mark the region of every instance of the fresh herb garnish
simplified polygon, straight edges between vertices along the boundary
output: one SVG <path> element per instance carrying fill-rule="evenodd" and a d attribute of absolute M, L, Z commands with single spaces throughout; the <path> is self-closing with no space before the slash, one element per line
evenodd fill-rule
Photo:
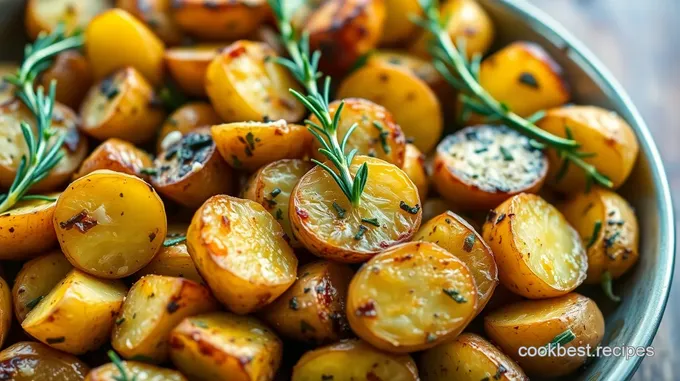
<path fill-rule="evenodd" d="M 144 175 L 155 176 L 158 174 L 158 170 L 155 168 L 141 168 L 139 171 L 139 173 Z"/>
<path fill-rule="evenodd" d="M 598 221 L 595 222 L 592 234 L 589 238 L 589 240 L 586 246 L 586 249 L 590 249 L 596 242 L 599 236 L 602 226 L 602 222 L 598 220 Z"/>
<path fill-rule="evenodd" d="M 457 290 L 451 289 L 442 289 L 443 292 L 459 304 L 466 303 L 467 301 Z"/>
<path fill-rule="evenodd" d="M 500 152 L 503 157 L 504 161 L 513 161 L 514 159 L 514 158 L 510 151 L 506 148 L 502 146 L 500 146 Z"/>
<path fill-rule="evenodd" d="M 360 224 L 358 232 L 355 234 L 354 239 L 357 240 L 361 240 L 365 233 L 368 229 L 366 226 Z"/>
<path fill-rule="evenodd" d="M 186 241 L 187 237 L 183 234 L 172 237 L 168 237 L 164 240 L 163 245 L 165 247 L 173 246 L 179 243 Z"/>
<path fill-rule="evenodd" d="M 404 201 L 400 201 L 400 208 L 405 211 L 411 214 L 416 214 L 418 213 L 420 209 L 420 205 L 418 204 L 412 207 L 409 205 Z"/>
<path fill-rule="evenodd" d="M 575 335 L 571 329 L 567 329 L 567 330 L 559 334 L 552 340 L 547 345 L 546 343 L 546 347 L 550 348 L 554 346 L 563 346 L 567 344 L 575 339 Z"/>
<path fill-rule="evenodd" d="M 39 302 L 43 300 L 45 296 L 43 295 L 42 295 L 33 299 L 26 304 L 26 308 L 27 308 L 30 310 L 34 308 Z"/>
<path fill-rule="evenodd" d="M 113 376 L 114 381 L 136 381 L 137 377 L 136 376 L 128 376 L 127 370 L 123 363 L 121 359 L 113 350 L 108 350 L 107 354 L 109 358 L 118 370 L 119 374 L 118 376 Z"/>
<path fill-rule="evenodd" d="M 282 191 L 280 188 L 274 188 L 270 193 L 270 195 L 272 199 L 279 195 Z"/>
<path fill-rule="evenodd" d="M 379 132 L 379 137 L 381 144 L 382 147 L 385 154 L 389 154 L 391 152 L 391 148 L 387 139 L 389 136 L 390 132 L 385 130 L 384 126 L 378 121 L 373 121 L 373 125 Z"/>
<path fill-rule="evenodd" d="M 469 233 L 466 237 L 464 241 L 463 250 L 469 253 L 472 249 L 476 240 L 476 237 L 474 233 Z"/>
<path fill-rule="evenodd" d="M 609 271 L 605 271 L 601 277 L 601 286 L 606 296 L 613 301 L 617 303 L 621 301 L 621 298 L 613 293 L 613 277 Z"/>
<path fill-rule="evenodd" d="M 281 209 L 277 209 L 275 218 L 277 219 L 275 220 L 283 220 L 283 213 Z"/>

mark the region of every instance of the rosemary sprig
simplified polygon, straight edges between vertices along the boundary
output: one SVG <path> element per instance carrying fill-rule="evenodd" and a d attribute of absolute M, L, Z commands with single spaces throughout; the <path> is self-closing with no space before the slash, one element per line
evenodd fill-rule
<path fill-rule="evenodd" d="M 545 145 L 554 148 L 565 163 L 571 163 L 584 170 L 587 177 L 588 188 L 593 182 L 608 188 L 613 186 L 611 180 L 601 173 L 592 165 L 586 163 L 583 159 L 592 156 L 592 154 L 579 151 L 580 144 L 570 137 L 564 138 L 552 134 L 538 127 L 535 123 L 543 117 L 542 112 L 525 119 L 511 111 L 507 105 L 494 99 L 479 83 L 479 69 L 481 62 L 481 54 L 476 54 L 468 61 L 465 51 L 465 42 L 461 39 L 455 46 L 444 26 L 446 21 L 441 16 L 438 8 L 438 0 L 420 0 L 420 4 L 424 11 L 424 17 L 413 17 L 412 21 L 433 34 L 435 43 L 432 52 L 434 66 L 449 83 L 460 92 L 460 98 L 465 108 L 460 118 L 466 119 L 472 111 L 486 117 L 488 121 L 502 121 L 510 127 Z M 565 172 L 567 164 L 563 164 Z"/>
<path fill-rule="evenodd" d="M 26 121 L 22 121 L 20 125 L 28 150 L 28 155 L 22 156 L 13 182 L 7 194 L 0 194 L 0 214 L 10 209 L 19 201 L 27 198 L 26 194 L 32 186 L 48 176 L 50 172 L 64 156 L 61 149 L 66 135 L 59 132 L 55 129 L 51 128 L 52 116 L 55 100 L 56 81 L 51 81 L 47 95 L 42 85 L 35 89 L 34 82 L 38 74 L 49 67 L 54 56 L 61 52 L 83 46 L 84 40 L 82 34 L 77 34 L 67 37 L 64 33 L 63 25 L 59 25 L 50 35 L 43 34 L 32 44 L 28 44 L 25 49 L 25 58 L 17 73 L 4 78 L 16 87 L 16 96 L 24 103 L 34 116 L 36 120 L 37 134 Z"/>
<path fill-rule="evenodd" d="M 617 303 L 621 301 L 621 298 L 615 294 L 614 295 L 613 288 L 613 279 L 611 274 L 609 271 L 605 271 L 601 277 L 601 286 L 606 296 L 613 301 Z"/>
<path fill-rule="evenodd" d="M 129 376 L 123 363 L 119 356 L 112 350 L 108 350 L 107 354 L 109 358 L 117 368 L 120 374 L 117 376 L 113 376 L 113 379 L 117 381 L 137 381 L 137 375 L 133 375 Z"/>
<path fill-rule="evenodd" d="M 283 0 L 268 0 L 275 16 L 279 29 L 281 39 L 291 58 L 273 57 L 274 61 L 287 68 L 300 84 L 306 89 L 306 96 L 293 89 L 289 91 L 319 120 L 318 124 L 309 120 L 305 121 L 308 129 L 321 144 L 319 151 L 333 163 L 335 170 L 320 161 L 312 159 L 314 163 L 320 166 L 331 175 L 347 198 L 354 206 L 358 205 L 368 177 L 368 169 L 366 163 L 362 164 L 352 179 L 349 168 L 356 153 L 357 148 L 345 154 L 346 146 L 350 136 L 357 127 L 356 123 L 350 127 L 340 143 L 338 140 L 337 131 L 344 102 L 340 102 L 332 118 L 329 107 L 330 77 L 325 77 L 322 92 L 317 85 L 317 81 L 324 75 L 317 69 L 321 55 L 320 50 L 310 54 L 309 47 L 309 35 L 304 33 L 298 38 L 293 28 L 289 17 L 284 8 Z"/>
<path fill-rule="evenodd" d="M 567 344 L 575 339 L 575 335 L 571 329 L 567 329 L 567 330 L 559 334 L 552 339 L 547 345 L 545 346 L 549 348 L 559 346 L 563 346 Z"/>

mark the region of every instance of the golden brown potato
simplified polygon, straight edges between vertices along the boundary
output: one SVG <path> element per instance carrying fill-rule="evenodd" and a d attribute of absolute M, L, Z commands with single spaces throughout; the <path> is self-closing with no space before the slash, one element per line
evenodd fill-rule
<path fill-rule="evenodd" d="M 308 151 L 313 138 L 306 128 L 300 125 L 286 123 L 283 119 L 271 122 L 243 122 L 222 124 L 213 126 L 211 130 L 213 138 L 221 155 L 233 168 L 250 171 L 254 171 L 264 165 L 283 159 L 299 159 L 304 157 Z"/>
<path fill-rule="evenodd" d="M 561 297 L 544 300 L 523 301 L 502 308 L 486 316 L 484 320 L 485 332 L 505 353 L 516 361 L 529 374 L 544 377 L 556 377 L 568 374 L 578 369 L 587 359 L 585 355 L 569 356 L 559 356 L 555 354 L 548 356 L 520 356 L 519 347 L 545 348 L 547 346 L 557 346 L 561 335 L 568 338 L 560 341 L 559 345 L 567 348 L 571 347 L 582 348 L 589 346 L 594 350 L 602 340 L 605 330 L 605 323 L 601 312 L 594 301 L 576 293 L 571 293 Z"/>
<path fill-rule="evenodd" d="M 136 144 L 145 142 L 154 137 L 165 116 L 165 112 L 159 102 L 150 83 L 145 80 L 137 70 L 132 67 L 126 67 L 105 78 L 91 88 L 81 107 L 81 114 L 84 132 L 100 140 L 111 138 L 120 138 Z"/>
<path fill-rule="evenodd" d="M 61 282 L 57 285 L 30 311 L 21 325 L 24 330 L 33 337 L 54 348 L 77 355 L 96 349 L 107 340 L 113 327 L 116 315 L 123 302 L 127 290 L 123 283 L 118 280 L 102 280 L 73 268 Z"/>
<path fill-rule="evenodd" d="M 403 43 L 413 39 L 413 36 L 419 32 L 419 27 L 410 20 L 411 15 L 418 16 L 422 16 L 423 12 L 418 0 L 384 0 L 386 13 L 380 43 L 383 44 L 393 45 Z"/>
<path fill-rule="evenodd" d="M 484 125 L 466 128 L 446 137 L 439 143 L 433 165 L 432 182 L 440 195 L 461 210 L 487 210 L 495 207 L 510 197 L 523 192 L 536 193 L 542 188 L 548 173 L 548 160 L 546 154 L 532 146 L 529 138 L 505 126 Z"/>
<path fill-rule="evenodd" d="M 0 346 L 1 348 L 9 331 L 12 321 L 12 315 L 13 317 L 12 308 L 13 305 L 12 300 L 12 296 L 10 287 L 4 279 L 0 277 Z"/>
<path fill-rule="evenodd" d="M 49 253 L 33 259 L 25 263 L 15 278 L 12 292 L 14 311 L 17 319 L 19 323 L 23 322 L 26 316 L 73 268 L 60 250 L 55 250 Z"/>
<path fill-rule="evenodd" d="M 298 280 L 282 295 L 262 311 L 261 317 L 279 333 L 288 338 L 315 343 L 326 343 L 335 342 L 348 336 L 351 332 L 345 314 L 346 295 L 348 287 L 354 273 L 348 266 L 324 260 L 310 263 L 300 268 Z"/>
<path fill-rule="evenodd" d="M 160 275 L 185 278 L 201 284 L 204 283 L 196 268 L 192 259 L 188 252 L 186 244 L 186 237 L 187 225 L 169 225 L 166 240 L 159 251 L 149 263 L 135 274 L 135 278 L 150 274 Z"/>
<path fill-rule="evenodd" d="M 425 202 L 429 187 L 428 174 L 425 165 L 425 157 L 415 145 L 408 143 L 405 150 L 404 162 L 401 168 L 408 176 L 417 187 L 421 202 L 421 204 Z"/>
<path fill-rule="evenodd" d="M 421 355 L 418 365 L 423 381 L 447 381 L 451 380 L 464 381 L 494 380 L 513 381 L 529 381 L 529 379 L 517 364 L 492 344 L 480 336 L 470 333 L 463 333 L 454 340 L 428 350 Z"/>
<path fill-rule="evenodd" d="M 415 363 L 409 355 L 399 355 L 389 354 L 375 349 L 369 345 L 359 340 L 348 340 L 310 351 L 304 354 L 294 367 L 292 381 L 342 380 L 379 380 L 402 381 L 419 381 L 418 372 Z"/>
<path fill-rule="evenodd" d="M 93 83 L 93 77 L 89 62 L 81 53 L 75 50 L 69 50 L 61 53 L 56 56 L 51 66 L 41 74 L 39 84 L 43 86 L 46 90 L 49 89 L 51 81 L 55 80 L 57 84 L 55 95 L 55 100 L 73 109 L 78 109 L 80 105 Z"/>
<path fill-rule="evenodd" d="M 90 62 L 95 78 L 100 79 L 126 67 L 132 67 L 141 73 L 144 78 L 155 85 L 159 85 L 163 78 L 163 62 L 164 44 L 148 27 L 125 10 L 119 9 L 112 9 L 101 14 L 93 19 L 85 30 L 85 49 L 87 57 Z"/>
<path fill-rule="evenodd" d="M 16 343 L 0 352 L 0 369 L 2 369 L 2 374 L 7 380 L 18 381 L 80 381 L 84 380 L 89 370 L 88 366 L 76 357 L 53 349 L 41 343 L 24 341 Z"/>
<path fill-rule="evenodd" d="M 288 289 L 295 281 L 297 266 L 297 259 L 284 237 L 283 230 L 272 215 L 256 202 L 223 195 L 218 195 L 209 199 L 198 209 L 193 218 L 187 234 L 187 247 L 199 272 L 217 298 L 232 311 L 241 314 L 249 313 L 270 303 Z"/>
<path fill-rule="evenodd" d="M 109 138 L 98 146 L 83 162 L 78 171 L 74 174 L 74 178 L 79 178 L 98 170 L 105 169 L 137 176 L 143 178 L 147 178 L 146 174 L 143 170 L 152 166 L 153 162 L 149 154 L 126 141 L 115 138 Z"/>
<path fill-rule="evenodd" d="M 124 370 L 126 376 L 123 380 L 143 381 L 188 381 L 180 372 L 173 370 L 159 367 L 142 362 L 132 361 L 121 361 L 120 363 Z M 107 363 L 92 370 L 84 381 L 117 381 L 121 380 L 121 373 L 117 364 L 111 363 Z"/>
<path fill-rule="evenodd" d="M 170 334 L 170 355 L 175 366 L 193 380 L 234 380 L 253 381 L 273 379 L 282 357 L 282 343 L 268 328 L 253 318 L 221 312 L 190 317 L 183 320 Z"/>
<path fill-rule="evenodd" d="M 172 15 L 172 0 L 116 0 L 116 6 L 125 10 L 143 22 L 162 40 L 169 45 L 177 45 L 181 43 L 184 37 L 184 33 L 174 19 Z"/>
<path fill-rule="evenodd" d="M 182 90 L 189 95 L 202 97 L 206 96 L 205 79 L 208 68 L 213 59 L 217 57 L 222 49 L 229 45 L 224 43 L 222 44 L 204 44 L 193 46 L 177 47 L 166 50 L 164 56 L 164 62 L 169 71 L 171 76 Z"/>
<path fill-rule="evenodd" d="M 17 169 L 23 156 L 28 155 L 28 148 L 20 126 L 21 121 L 26 121 L 37 135 L 37 128 L 35 118 L 30 110 L 17 98 L 0 105 L 0 188 L 9 188 L 16 176 Z M 53 111 L 51 127 L 66 135 L 61 151 L 65 155 L 49 173 L 47 177 L 31 187 L 31 192 L 41 192 L 52 191 L 59 188 L 70 178 L 87 154 L 88 146 L 87 141 L 78 129 L 79 120 L 76 114 L 69 108 L 57 103 Z M 55 137 L 53 137 L 50 146 L 54 144 Z"/>
<path fill-rule="evenodd" d="M 564 295 L 572 291 L 585 280 L 588 266 L 588 260 L 580 237 L 558 210 L 540 197 L 532 194 L 520 194 L 510 198 L 489 213 L 483 228 L 483 237 L 494 253 L 499 273 L 500 282 L 511 291 L 528 298 L 535 299 L 549 298 Z"/>
<path fill-rule="evenodd" d="M 57 238 L 52 223 L 56 201 L 37 200 L 19 201 L 11 210 L 0 215 L 0 260 L 22 260 L 31 258 L 57 245 Z M 57 198 L 60 194 L 50 194 L 49 197 Z"/>
<path fill-rule="evenodd" d="M 210 103 L 199 101 L 187 103 L 177 109 L 167 118 L 158 134 L 156 151 L 160 152 L 168 148 L 168 144 L 176 140 L 178 136 L 182 136 L 197 128 L 205 126 L 209 126 L 221 123 L 221 120 Z M 167 142 L 164 140 L 168 135 L 172 135 Z"/>
<path fill-rule="evenodd" d="M 583 158 L 585 162 L 594 166 L 601 173 L 611 180 L 615 189 L 621 186 L 629 176 L 635 164 L 640 149 L 635 134 L 629 124 L 614 112 L 593 106 L 571 106 L 548 110 L 547 115 L 537 123 L 539 127 L 555 135 L 563 137 L 567 137 L 567 127 L 574 140 L 580 143 L 580 152 L 594 153 L 594 156 Z M 564 173 L 560 174 L 562 163 L 557 153 L 552 150 L 548 150 L 551 167 L 549 177 L 555 188 L 563 192 L 573 192 L 585 190 L 586 184 L 586 177 L 583 170 L 571 164 Z"/>
<path fill-rule="evenodd" d="M 493 252 L 471 225 L 461 217 L 451 211 L 447 211 L 433 218 L 423 225 L 413 238 L 414 241 L 421 241 L 435 243 L 464 262 L 470 271 L 477 287 L 478 305 L 477 314 L 482 311 L 493 294 L 498 284 L 498 271 Z"/>
<path fill-rule="evenodd" d="M 409 240 L 420 226 L 422 213 L 417 188 L 404 172 L 396 166 L 375 158 L 357 155 L 349 169 L 353 177 L 361 165 L 366 162 L 368 170 L 368 176 L 359 206 L 353 206 L 332 177 L 318 165 L 302 177 L 294 189 L 290 200 L 289 213 L 294 235 L 310 251 L 317 256 L 341 262 L 352 263 L 364 262 L 380 252 L 392 246 Z"/>
<path fill-rule="evenodd" d="M 0 104 L 2 104 L 13 99 L 14 96 L 15 86 L 10 83 L 4 79 L 6 75 L 12 75 L 16 73 L 19 69 L 18 65 L 12 63 L 0 62 Z"/>
<path fill-rule="evenodd" d="M 54 214 L 53 222 L 61 248 L 69 261 L 77 268 L 90 274 L 103 278 L 121 278 L 132 274 L 148 264 L 159 249 L 166 235 L 167 223 L 163 202 L 150 185 L 137 177 L 107 170 L 98 170 L 73 182 L 65 192 L 59 197 Z"/>
<path fill-rule="evenodd" d="M 208 68 L 205 78 L 206 91 L 217 112 L 225 122 L 264 121 L 284 119 L 289 122 L 295 122 L 301 119 L 306 111 L 304 107 L 288 89 L 302 90 L 287 69 L 267 57 L 276 57 L 275 52 L 266 44 L 257 42 L 241 40 L 235 42 L 223 49 L 219 55 L 213 59 Z"/>
<path fill-rule="evenodd" d="M 436 95 L 425 82 L 409 71 L 393 65 L 367 65 L 348 75 L 340 85 L 337 96 L 340 99 L 354 97 L 366 99 L 383 106 L 391 113 L 406 137 L 413 139 L 413 143 L 424 153 L 430 152 L 436 144 L 440 137 L 443 129 L 442 110 Z"/>
<path fill-rule="evenodd" d="M 289 203 L 291 192 L 301 177 L 315 166 L 310 162 L 297 159 L 286 159 L 273 162 L 262 167 L 250 177 L 243 191 L 243 198 L 249 199 L 259 203 L 272 214 L 281 225 L 289 241 L 290 245 L 294 248 L 299 248 L 303 246 L 294 236 L 289 216 Z"/>
<path fill-rule="evenodd" d="M 232 40 L 246 37 L 257 29 L 263 22 L 268 14 L 268 8 L 266 0 L 174 0 L 173 5 L 173 17 L 183 30 L 192 35 L 201 39 L 218 40 Z"/>
<path fill-rule="evenodd" d="M 38 35 L 41 31 L 50 32 L 60 23 L 64 24 L 66 33 L 71 34 L 76 30 L 85 28 L 92 19 L 98 14 L 112 7 L 113 7 L 113 0 L 90 0 L 86 1 L 72 0 L 28 0 L 26 6 L 25 19 L 25 23 L 28 35 L 32 39 L 36 39 Z"/>
<path fill-rule="evenodd" d="M 134 284 L 127 295 L 118 315 L 112 335 L 112 347 L 126 359 L 143 358 L 151 362 L 163 362 L 167 359 L 169 351 L 168 343 L 170 331 L 186 317 L 218 310 L 218 304 L 207 288 L 193 281 L 182 278 L 157 275 L 148 275 L 143 277 Z"/>

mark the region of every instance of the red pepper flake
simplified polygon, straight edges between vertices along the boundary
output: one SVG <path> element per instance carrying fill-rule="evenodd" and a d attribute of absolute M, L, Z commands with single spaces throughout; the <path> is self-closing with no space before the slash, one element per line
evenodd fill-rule
<path fill-rule="evenodd" d="M 245 53 L 246 53 L 246 48 L 242 45 L 237 45 L 237 46 L 227 50 L 226 52 L 231 59 L 236 58 Z"/>
<path fill-rule="evenodd" d="M 74 227 L 81 233 L 85 233 L 98 224 L 97 220 L 88 214 L 87 210 L 83 210 L 72 217 L 68 220 L 64 222 L 60 222 L 59 224 L 62 229 L 69 230 Z"/>
<path fill-rule="evenodd" d="M 296 207 L 296 213 L 299 217 L 303 219 L 307 219 L 309 218 L 309 214 L 303 209 Z"/>
<path fill-rule="evenodd" d="M 356 316 L 369 317 L 377 317 L 377 312 L 374 300 L 370 300 L 365 303 L 357 308 L 355 312 Z"/>

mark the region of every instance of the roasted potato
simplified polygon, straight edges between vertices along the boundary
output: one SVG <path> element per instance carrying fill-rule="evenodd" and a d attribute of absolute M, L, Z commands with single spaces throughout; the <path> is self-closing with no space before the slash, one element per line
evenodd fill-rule
<path fill-rule="evenodd" d="M 167 118 L 158 134 L 156 149 L 158 153 L 168 148 L 170 144 L 177 141 L 182 136 L 197 128 L 205 126 L 210 126 L 221 123 L 221 120 L 210 103 L 199 101 L 187 103 L 177 109 Z M 165 139 L 170 136 L 167 141 Z"/>
<path fill-rule="evenodd" d="M 41 73 L 39 82 L 45 89 L 49 89 L 51 81 L 55 80 L 58 85 L 56 88 L 55 100 L 75 110 L 79 108 L 88 91 L 94 82 L 91 68 L 87 59 L 79 52 L 75 50 L 69 50 L 61 53 L 56 56 L 51 66 L 45 71 Z"/>
<path fill-rule="evenodd" d="M 132 361 L 121 361 L 119 365 L 123 367 L 125 374 L 128 377 L 123 380 L 144 381 L 188 381 L 179 371 L 159 367 L 142 362 Z M 118 364 L 111 363 L 107 363 L 92 370 L 85 379 L 85 381 L 117 381 L 121 380 L 121 372 Z"/>
<path fill-rule="evenodd" d="M 128 12 L 143 22 L 162 40 L 169 45 L 179 45 L 182 41 L 184 37 L 184 33 L 172 16 L 172 0 L 116 0 L 116 6 Z"/>
<path fill-rule="evenodd" d="M 74 269 L 67 274 L 65 278 L 48 293 L 28 314 L 21 324 L 23 329 L 33 337 L 54 348 L 77 355 L 96 349 L 107 340 L 113 327 L 116 315 L 123 302 L 127 290 L 123 283 L 117 280 L 103 280 Z"/>
<path fill-rule="evenodd" d="M 44 200 L 30 200 L 26 201 L 20 201 L 10 210 L 0 215 L 0 260 L 23 260 L 31 258 L 57 245 L 57 238 L 52 223 L 56 202 Z M 47 196 L 57 198 L 59 194 L 51 194 Z"/>
<path fill-rule="evenodd" d="M 53 222 L 61 248 L 69 261 L 77 268 L 90 274 L 103 278 L 121 278 L 134 273 L 149 263 L 161 246 L 166 235 L 167 223 L 163 202 L 150 185 L 137 177 L 107 170 L 98 170 L 73 182 L 65 192 L 59 196 L 54 214 Z"/>
<path fill-rule="evenodd" d="M 144 170 L 150 168 L 153 164 L 152 158 L 149 154 L 126 141 L 115 138 L 109 138 L 98 146 L 83 162 L 78 171 L 74 174 L 74 178 L 79 178 L 98 170 L 105 169 L 137 176 L 145 179 L 147 174 Z"/>
<path fill-rule="evenodd" d="M 278 332 L 285 337 L 315 343 L 330 343 L 349 336 L 350 331 L 345 312 L 346 296 L 348 287 L 354 273 L 351 268 L 346 265 L 323 260 L 310 263 L 300 268 L 300 275 L 298 279 L 288 290 L 275 301 L 264 309 L 261 315 L 264 320 Z"/>
<path fill-rule="evenodd" d="M 461 217 L 451 211 L 447 211 L 433 218 L 423 225 L 413 238 L 414 241 L 421 241 L 435 243 L 455 256 L 466 264 L 475 281 L 477 287 L 478 305 L 477 315 L 484 308 L 493 294 L 498 282 L 498 271 L 493 252 L 471 225 Z"/>
<path fill-rule="evenodd" d="M 421 356 L 418 363 L 421 376 L 423 381 L 446 381 L 450 380 L 465 381 L 493 380 L 514 381 L 530 381 L 518 365 L 495 346 L 480 336 L 470 333 L 464 333 L 452 341 L 425 351 Z"/>
<path fill-rule="evenodd" d="M 594 349 L 599 345 L 604 336 L 605 324 L 602 313 L 594 301 L 576 293 L 571 293 L 561 297 L 544 300 L 523 301 L 502 308 L 486 316 L 484 320 L 485 332 L 505 353 L 516 361 L 528 374 L 544 377 L 556 377 L 568 374 L 578 369 L 587 359 L 586 355 L 568 356 L 559 356 L 555 354 L 542 356 L 521 356 L 519 347 L 529 347 L 540 348 L 558 345 L 557 339 L 564 334 L 573 340 L 558 343 L 563 347 L 584 348 L 588 346 Z"/>
<path fill-rule="evenodd" d="M 310 162 L 297 159 L 286 159 L 273 162 L 262 167 L 250 177 L 243 191 L 243 198 L 249 199 L 259 203 L 272 214 L 281 225 L 293 248 L 298 248 L 303 246 L 293 235 L 289 214 L 289 202 L 291 193 L 293 189 L 302 176 L 312 169 L 314 165 Z"/>
<path fill-rule="evenodd" d="M 213 126 L 211 130 L 213 138 L 222 157 L 235 169 L 254 171 L 264 165 L 283 159 L 296 159 L 303 158 L 308 151 L 313 137 L 304 126 L 290 124 L 283 120 L 270 122 L 243 122 L 222 124 Z"/>
<path fill-rule="evenodd" d="M 14 308 L 14 312 L 19 323 L 23 322 L 26 316 L 66 275 L 73 267 L 60 250 L 56 250 L 49 253 L 33 259 L 25 263 L 15 278 L 12 290 L 12 296 Z"/>
<path fill-rule="evenodd" d="M 432 181 L 435 188 L 441 196 L 461 210 L 487 210 L 495 207 L 510 197 L 523 192 L 536 193 L 542 188 L 548 173 L 548 157 L 540 150 L 533 147 L 529 138 L 505 126 L 496 126 L 484 125 L 466 128 L 446 137 L 439 143 L 433 165 Z"/>
<path fill-rule="evenodd" d="M 242 380 L 247 381 L 272 380 L 281 360 L 283 350 L 281 341 L 265 326 L 253 318 L 221 312 L 190 317 L 183 320 L 170 334 L 170 355 L 175 366 L 193 380 Z"/>
<path fill-rule="evenodd" d="M 193 281 L 182 278 L 157 275 L 148 275 L 143 277 L 134 284 L 127 295 L 118 315 L 111 339 L 112 347 L 126 359 L 143 358 L 148 361 L 161 363 L 168 359 L 169 348 L 168 342 L 170 331 L 186 317 L 218 310 L 218 304 L 207 288 Z"/>
<path fill-rule="evenodd" d="M 8 63 L 4 62 L 0 62 L 0 105 L 14 98 L 15 86 L 5 80 L 5 75 L 11 75 L 16 74 L 19 68 L 16 64 Z"/>
<path fill-rule="evenodd" d="M 159 251 L 147 265 L 136 273 L 134 277 L 139 277 L 150 274 L 160 275 L 185 278 L 198 283 L 204 283 L 196 268 L 192 259 L 188 252 L 185 239 L 186 238 L 187 225 L 169 225 L 168 228 L 167 238 Z"/>
<path fill-rule="evenodd" d="M 209 199 L 198 209 L 193 218 L 187 234 L 187 244 L 189 252 L 199 272 L 217 298 L 232 311 L 241 314 L 249 313 L 270 303 L 292 285 L 296 278 L 297 260 L 292 250 L 284 238 L 283 230 L 272 215 L 256 202 L 223 195 L 218 195 Z"/>
<path fill-rule="evenodd" d="M 12 321 L 12 305 L 13 307 L 11 289 L 7 283 L 4 279 L 0 277 L 0 346 L 1 348 L 9 331 Z"/>
<path fill-rule="evenodd" d="M 60 23 L 64 24 L 66 33 L 70 34 L 79 29 L 85 28 L 95 16 L 113 6 L 113 0 L 90 0 L 86 1 L 78 0 L 27 0 L 26 5 L 25 20 L 24 20 L 28 34 L 31 39 L 36 39 L 40 32 L 44 31 L 50 33 Z"/>
<path fill-rule="evenodd" d="M 173 11 L 173 17 L 182 29 L 188 33 L 200 39 L 221 40 L 232 40 L 245 37 L 254 32 L 263 22 L 268 14 L 268 8 L 266 0 L 175 0 L 172 5 Z"/>
<path fill-rule="evenodd" d="M 555 297 L 567 294 L 585 281 L 588 264 L 588 260 L 580 237 L 558 210 L 537 195 L 523 193 L 512 197 L 490 212 L 483 227 L 483 237 L 494 253 L 499 272 L 500 282 L 511 291 L 527 298 L 538 299 Z"/>
<path fill-rule="evenodd" d="M 538 123 L 539 127 L 557 136 L 566 137 L 568 133 L 580 144 L 580 152 L 596 154 L 583 158 L 585 162 L 594 166 L 601 173 L 611 180 L 615 189 L 621 186 L 629 176 L 636 162 L 639 150 L 639 146 L 636 136 L 629 124 L 614 112 L 593 106 L 571 106 L 548 110 L 547 114 Z M 586 187 L 586 177 L 583 170 L 571 164 L 564 173 L 560 173 L 563 164 L 558 154 L 553 150 L 548 150 L 551 167 L 549 178 L 556 189 L 563 192 L 570 192 L 583 191 Z"/>
<path fill-rule="evenodd" d="M 309 250 L 317 256 L 341 262 L 357 263 L 364 262 L 380 252 L 396 244 L 408 241 L 420 226 L 422 212 L 417 188 L 404 172 L 396 166 L 375 158 L 357 155 L 349 169 L 353 177 L 361 165 L 366 162 L 369 175 L 358 206 L 353 206 L 331 176 L 318 165 L 302 177 L 292 192 L 289 208 L 289 216 L 295 237 Z"/>
<path fill-rule="evenodd" d="M 41 343 L 25 341 L 16 343 L 0 352 L 0 373 L 5 379 L 15 381 L 80 381 L 84 380 L 89 370 L 88 366 L 76 357 L 53 349 Z"/>
<path fill-rule="evenodd" d="M 36 119 L 30 110 L 19 100 L 15 98 L 0 105 L 0 189 L 8 189 L 13 182 L 22 157 L 28 155 L 28 148 L 20 125 L 22 121 L 29 123 L 35 135 L 37 131 Z M 51 127 L 66 135 L 61 151 L 64 156 L 45 178 L 31 187 L 31 192 L 41 192 L 52 191 L 61 187 L 78 167 L 87 154 L 88 146 L 87 141 L 78 130 L 78 116 L 69 108 L 60 104 L 56 104 L 53 110 Z M 50 147 L 54 144 L 56 137 L 52 137 Z"/>
<path fill-rule="evenodd" d="M 408 354 L 399 355 L 389 354 L 375 349 L 369 345 L 359 340 L 347 340 L 310 351 L 304 354 L 294 367 L 292 381 L 343 380 L 379 380 L 402 381 L 415 381 L 419 380 L 417 368 L 412 358 Z"/>
<path fill-rule="evenodd" d="M 422 221 L 428 221 L 434 218 L 439 215 L 448 211 L 454 211 L 457 209 L 447 201 L 441 198 L 428 198 L 423 204 L 423 214 Z"/>
<path fill-rule="evenodd" d="M 422 16 L 423 12 L 418 0 L 385 0 L 385 18 L 380 43 L 383 44 L 393 45 L 403 43 L 412 39 L 419 31 L 419 27 L 410 20 L 411 15 Z"/>
<path fill-rule="evenodd" d="M 440 138 L 443 128 L 442 109 L 436 95 L 424 81 L 411 72 L 393 65 L 366 65 L 355 71 L 345 78 L 340 85 L 337 96 L 340 99 L 354 97 L 363 98 L 383 106 L 391 113 L 406 137 L 413 139 L 413 143 L 424 153 L 430 152 Z"/>
<path fill-rule="evenodd" d="M 203 44 L 194 46 L 177 47 L 166 50 L 164 56 L 164 62 L 171 76 L 182 90 L 186 93 L 193 96 L 206 97 L 205 79 L 209 64 L 219 55 L 221 50 L 227 46 L 227 44 Z"/>
<path fill-rule="evenodd" d="M 150 83 L 146 81 L 138 71 L 132 67 L 125 67 L 102 80 L 91 88 L 81 107 L 81 114 L 83 125 L 83 131 L 97 139 L 120 138 L 136 144 L 146 142 L 155 136 L 157 129 L 164 120 L 165 113 Z"/>
<path fill-rule="evenodd" d="M 408 176 L 417 187 L 421 202 L 421 204 L 425 202 L 429 187 L 429 183 L 428 176 L 425 164 L 425 157 L 415 145 L 410 143 L 406 145 L 404 160 L 401 168 Z"/>
<path fill-rule="evenodd" d="M 95 78 L 100 79 L 105 77 L 118 70 L 128 67 L 133 67 L 147 80 L 158 86 L 163 80 L 163 56 L 165 47 L 163 42 L 144 24 L 126 11 L 121 9 L 112 9 L 99 15 L 92 20 L 85 30 L 85 47 L 86 55 L 92 67 Z"/>

